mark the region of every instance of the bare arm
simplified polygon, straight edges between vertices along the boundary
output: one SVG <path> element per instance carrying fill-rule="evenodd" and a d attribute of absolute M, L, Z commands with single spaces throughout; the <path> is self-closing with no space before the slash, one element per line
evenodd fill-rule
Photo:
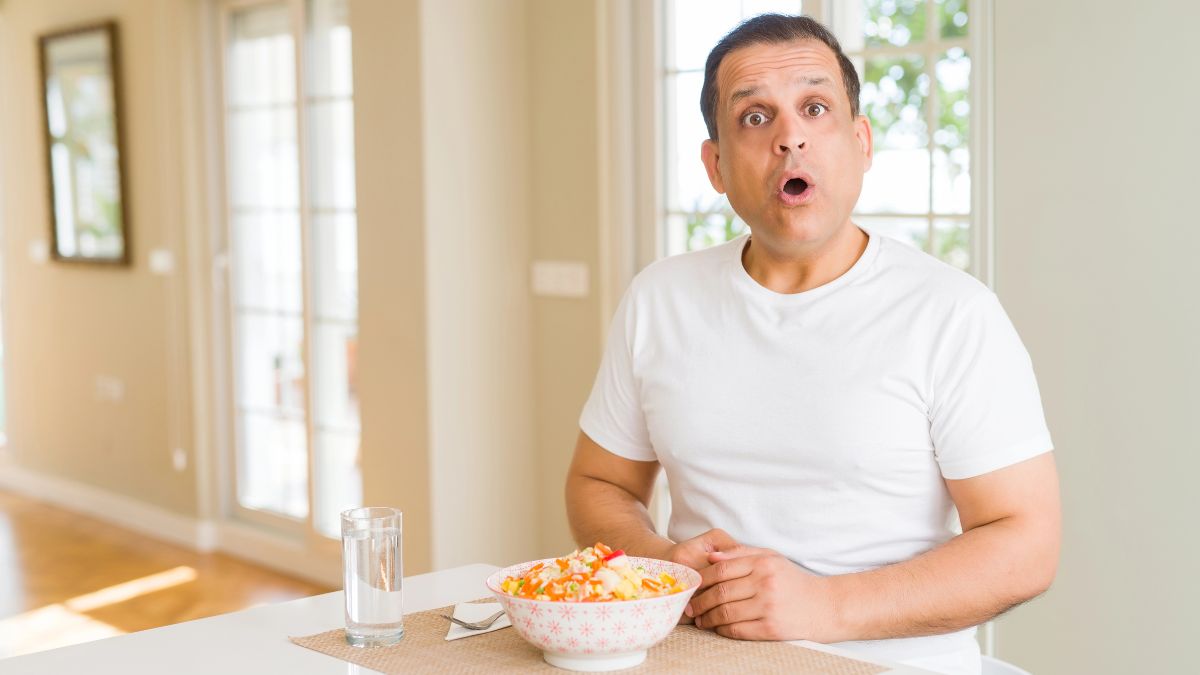
<path fill-rule="evenodd" d="M 991 619 L 1014 606 L 1038 596 L 1049 588 L 1057 569 L 1061 536 L 1061 520 L 1058 481 L 1053 453 L 1049 453 L 975 478 L 947 481 L 948 490 L 959 512 L 963 533 L 943 545 L 909 561 L 858 574 L 833 578 L 835 598 L 839 599 L 842 630 L 861 639 L 924 635 L 960 630 Z"/>
<path fill-rule="evenodd" d="M 807 639 L 824 642 L 918 636 L 950 632 L 976 625 L 1046 591 L 1056 574 L 1061 534 L 1061 521 L 1057 475 L 1052 452 L 972 479 L 947 481 L 949 492 L 959 511 L 963 533 L 939 547 L 910 560 L 865 572 L 817 578 L 771 550 L 744 548 L 709 555 L 713 566 L 701 571 L 704 590 L 692 599 L 687 612 L 698 617 L 696 624 L 730 637 L 746 639 Z"/>
<path fill-rule="evenodd" d="M 578 545 L 587 546 L 601 541 L 615 549 L 620 548 L 632 555 L 675 561 L 698 569 L 708 566 L 707 553 L 731 548 L 737 544 L 722 530 L 714 529 L 679 544 L 656 533 L 647 509 L 660 467 L 659 462 L 642 462 L 625 459 L 606 450 L 581 431 L 566 481 L 566 505 L 573 537 Z"/>
<path fill-rule="evenodd" d="M 577 441 L 574 457 L 566 480 L 566 506 L 572 534 L 577 544 L 587 546 L 602 541 L 615 549 L 620 547 L 632 555 L 663 558 L 673 542 L 657 535 L 647 509 L 660 466 L 658 462 L 641 462 L 626 459 L 607 451 L 581 431 Z"/>

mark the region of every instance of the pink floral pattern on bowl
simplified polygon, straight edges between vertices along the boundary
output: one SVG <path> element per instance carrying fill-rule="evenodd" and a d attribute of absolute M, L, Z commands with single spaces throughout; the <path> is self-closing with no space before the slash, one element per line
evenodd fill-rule
<path fill-rule="evenodd" d="M 642 567 L 653 577 L 664 571 L 684 584 L 685 590 L 670 595 L 638 600 L 579 603 L 518 598 L 501 591 L 500 584 L 506 577 L 522 575 L 536 564 L 554 565 L 555 559 L 528 562 L 501 569 L 488 578 L 486 584 L 502 605 L 515 629 L 526 640 L 543 651 L 547 661 L 553 664 L 579 670 L 604 670 L 629 667 L 642 661 L 648 649 L 665 638 L 677 624 L 687 603 L 701 581 L 699 573 L 683 565 L 655 559 L 630 557 L 631 564 Z"/>

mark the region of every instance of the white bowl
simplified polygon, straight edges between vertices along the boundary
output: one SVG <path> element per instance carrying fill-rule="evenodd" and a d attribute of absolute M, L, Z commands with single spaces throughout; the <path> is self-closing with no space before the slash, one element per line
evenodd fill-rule
<path fill-rule="evenodd" d="M 520 577 L 535 564 L 554 565 L 555 559 L 527 562 L 501 569 L 487 578 L 486 585 L 497 598 L 506 612 L 514 629 L 526 640 L 543 651 L 545 661 L 557 667 L 571 670 L 593 672 L 630 668 L 644 661 L 648 649 L 664 639 L 677 624 L 688 601 L 700 583 L 700 573 L 683 565 L 655 559 L 630 557 L 630 564 L 643 567 L 653 578 L 665 571 L 684 585 L 682 592 L 646 599 L 580 603 L 519 598 L 504 592 L 499 585 L 508 577 Z"/>

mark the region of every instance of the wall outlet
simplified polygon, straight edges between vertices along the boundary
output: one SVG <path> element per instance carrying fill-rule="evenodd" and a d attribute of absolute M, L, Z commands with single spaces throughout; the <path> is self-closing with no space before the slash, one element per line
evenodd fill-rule
<path fill-rule="evenodd" d="M 39 240 L 33 240 L 28 243 L 28 256 L 31 261 L 37 264 L 44 264 L 48 262 L 49 258 L 49 247 L 45 240 L 37 239 Z"/>
<path fill-rule="evenodd" d="M 167 249 L 154 249 L 149 252 L 148 261 L 148 267 L 152 273 L 165 276 L 174 272 L 175 266 L 173 253 Z"/>
<path fill-rule="evenodd" d="M 119 402 L 123 400 L 125 391 L 125 387 L 123 381 L 115 376 L 105 375 L 98 375 L 95 379 L 95 396 L 97 400 L 115 402 Z"/>
<path fill-rule="evenodd" d="M 586 263 L 575 261 L 551 261 L 539 260 L 533 262 L 531 268 L 531 283 L 533 293 L 538 296 L 572 298 L 583 298 L 589 295 L 589 271 Z"/>
<path fill-rule="evenodd" d="M 182 448 L 176 448 L 172 450 L 172 463 L 173 467 L 176 472 L 182 472 L 186 471 L 188 463 L 188 458 L 186 450 Z"/>

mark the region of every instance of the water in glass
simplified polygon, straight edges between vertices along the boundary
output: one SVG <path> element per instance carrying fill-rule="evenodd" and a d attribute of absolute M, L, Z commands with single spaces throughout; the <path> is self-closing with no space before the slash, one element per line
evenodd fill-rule
<path fill-rule="evenodd" d="M 342 515 L 342 526 L 346 640 L 354 646 L 376 646 L 394 644 L 403 637 L 402 565 L 402 536 L 401 511 L 380 506 L 347 510 Z"/>

